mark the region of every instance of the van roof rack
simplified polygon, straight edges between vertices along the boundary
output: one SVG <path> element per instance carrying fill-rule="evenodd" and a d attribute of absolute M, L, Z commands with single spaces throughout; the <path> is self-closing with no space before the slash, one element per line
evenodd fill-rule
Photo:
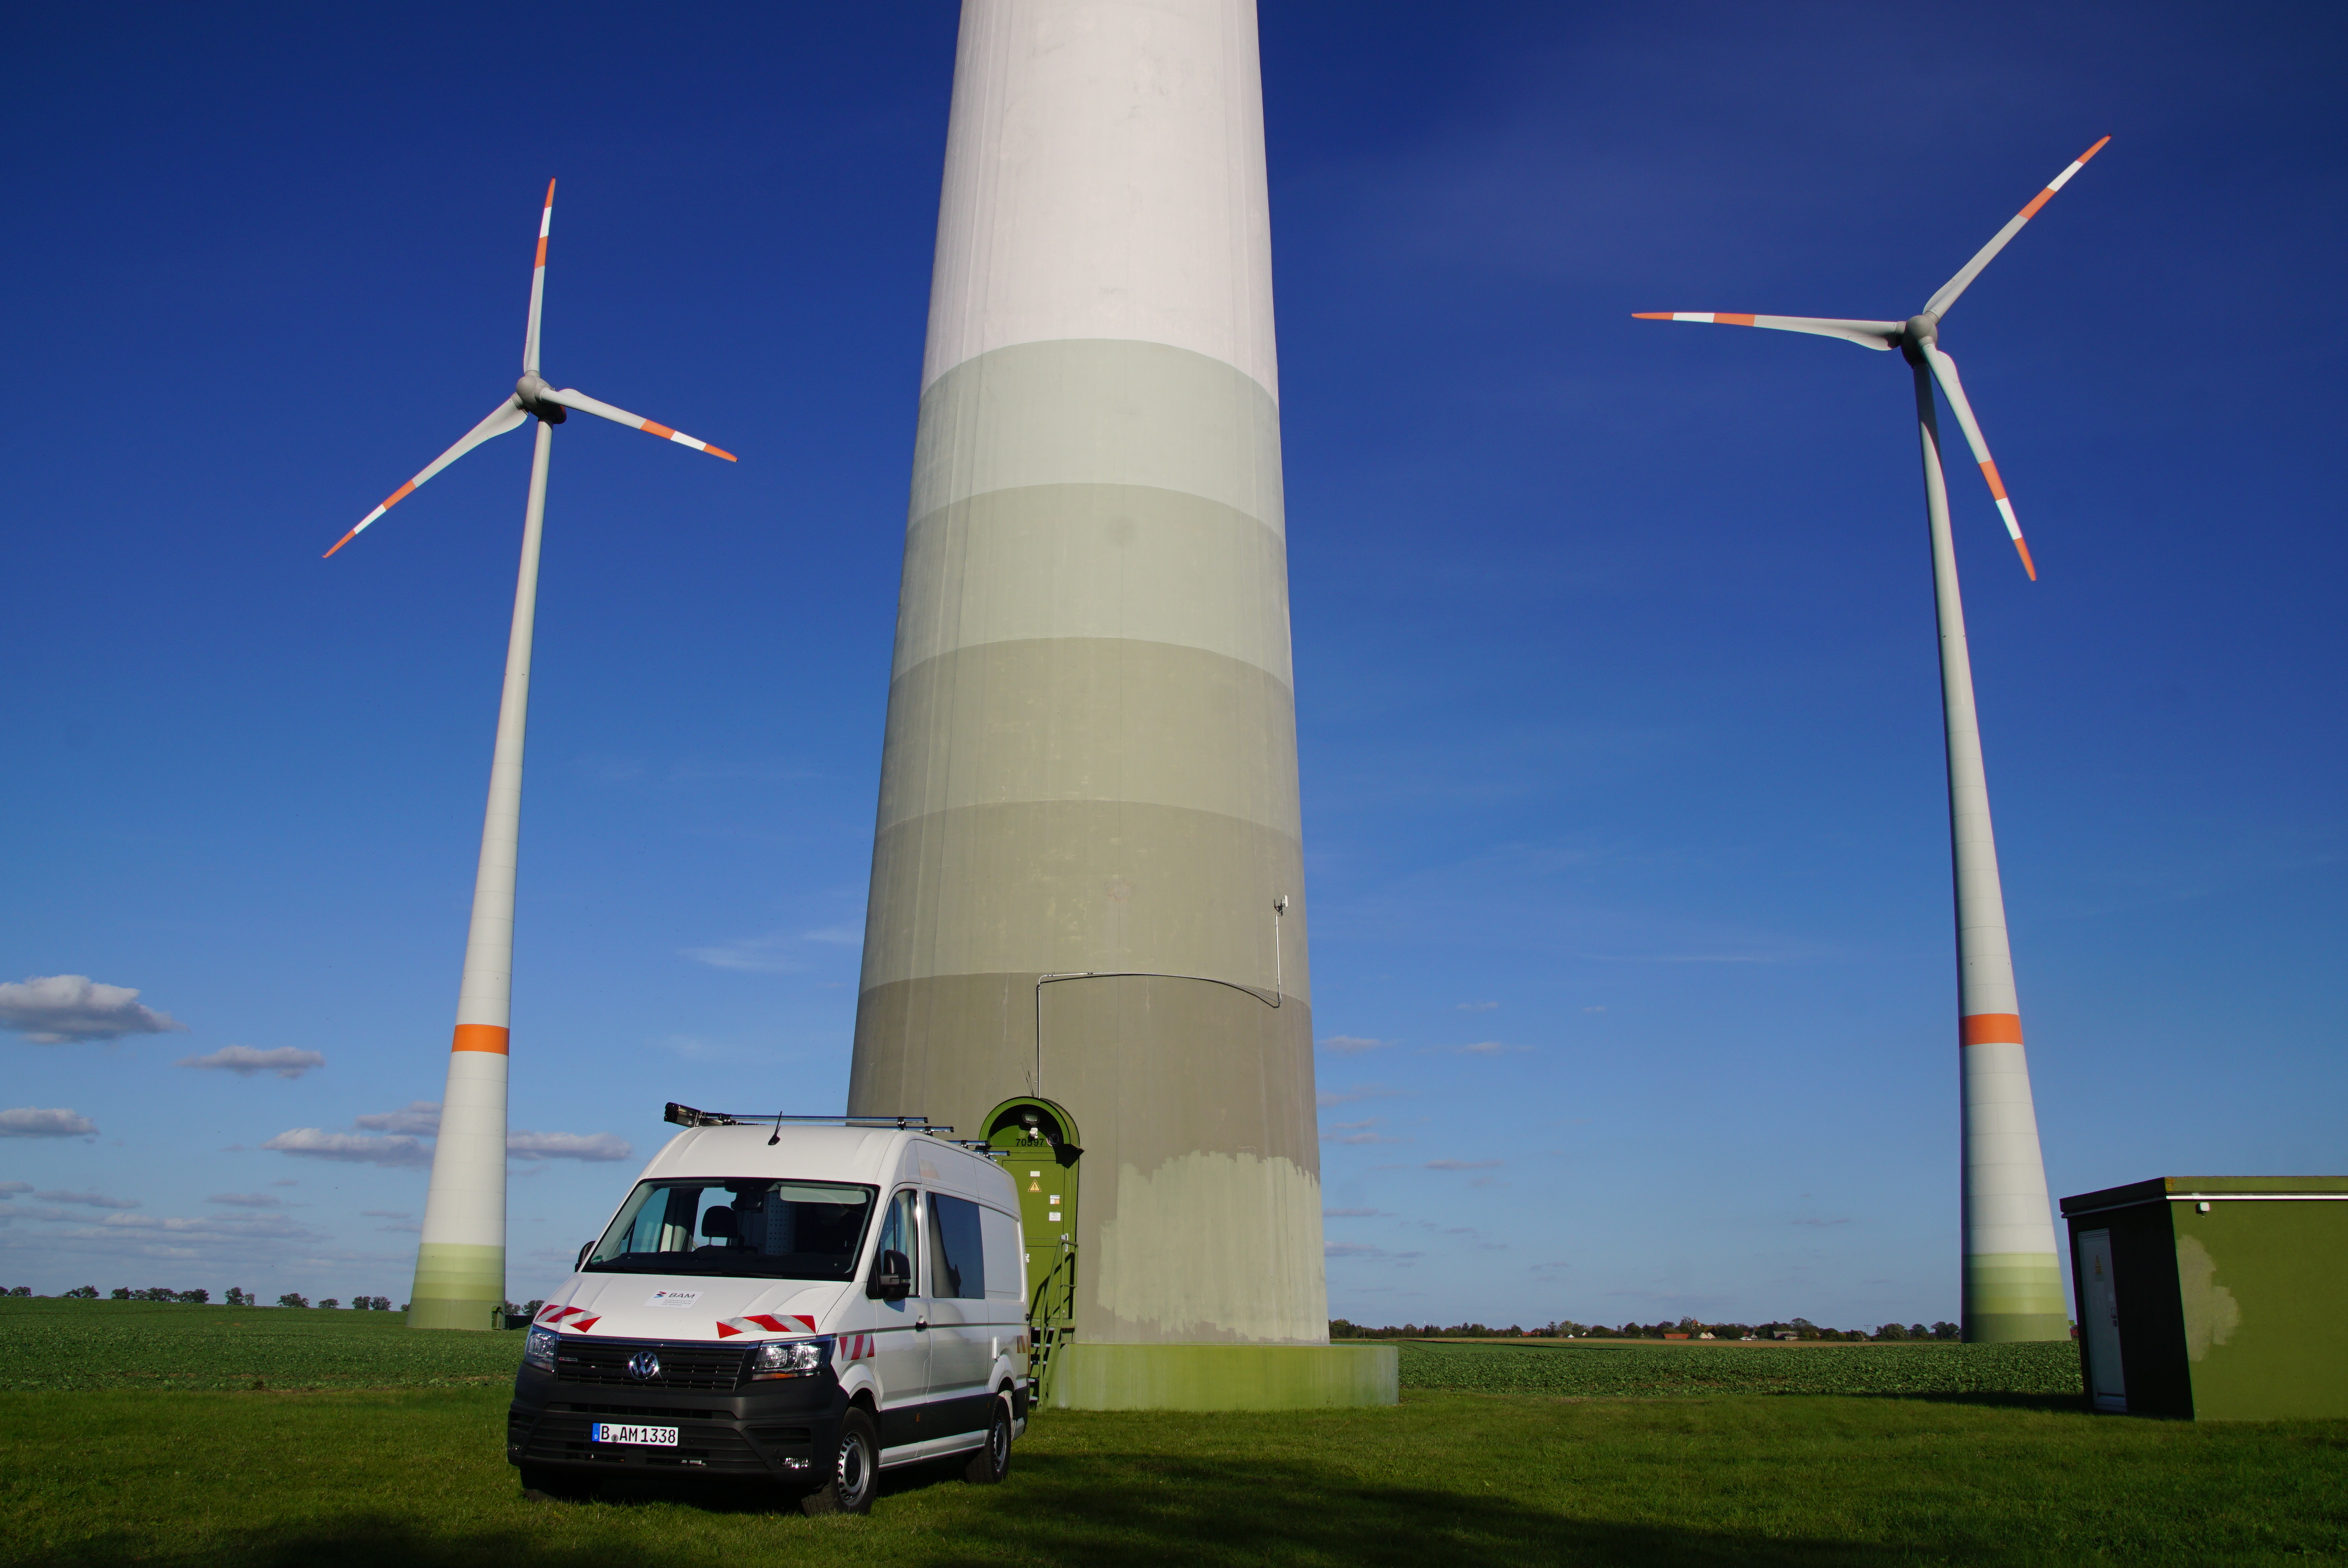
<path fill-rule="evenodd" d="M 954 1129 L 949 1124 L 933 1123 L 923 1114 L 858 1116 L 760 1113 L 727 1113 L 705 1111 L 673 1102 L 666 1102 L 664 1118 L 666 1122 L 690 1127 L 772 1124 L 778 1129 L 787 1123 L 911 1130 L 934 1135 L 950 1134 Z"/>

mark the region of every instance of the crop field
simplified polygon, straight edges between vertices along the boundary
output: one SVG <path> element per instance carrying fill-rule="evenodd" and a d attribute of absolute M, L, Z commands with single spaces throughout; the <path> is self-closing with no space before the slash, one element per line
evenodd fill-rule
<path fill-rule="evenodd" d="M 1545 1394 L 1585 1398 L 1656 1398 L 1737 1394 L 1818 1395 L 2081 1396 L 2080 1358 L 2074 1344 L 1966 1345 L 1953 1343 L 1644 1347 L 1616 1341 L 1520 1344 L 1404 1341 L 1398 1345 L 1400 1378 L 1404 1389 Z"/>
<path fill-rule="evenodd" d="M 510 1386 L 520 1357 L 522 1333 L 408 1333 L 400 1313 L 96 1301 L 0 1299 L 0 1390 L 59 1390 L 133 1388 L 192 1390 L 294 1389 Z"/>
<path fill-rule="evenodd" d="M 505 1387 L 521 1335 L 407 1335 L 395 1315 L 31 1302 L 0 1311 L 0 1565 L 152 1563 L 170 1568 L 574 1568 L 868 1564 L 923 1568 L 1097 1563 L 1521 1568 L 1528 1564 L 2018 1564 L 2348 1562 L 2348 1421 L 2210 1426 L 2089 1416 L 2074 1392 L 2034 1391 L 2030 1379 L 2061 1379 L 2051 1358 L 2003 1361 L 1956 1347 L 1717 1348 L 1425 1344 L 1403 1348 L 1410 1385 L 1399 1408 L 1272 1415 L 1044 1414 L 1018 1447 L 1004 1486 L 968 1487 L 947 1467 L 894 1472 L 870 1518 L 807 1520 L 773 1491 L 744 1485 L 614 1481 L 584 1504 L 530 1500 L 502 1457 Z M 1805 1378 L 1909 1385 L 1813 1394 Z M 2017 1387 L 1951 1389 L 1952 1379 L 1997 1380 Z"/>

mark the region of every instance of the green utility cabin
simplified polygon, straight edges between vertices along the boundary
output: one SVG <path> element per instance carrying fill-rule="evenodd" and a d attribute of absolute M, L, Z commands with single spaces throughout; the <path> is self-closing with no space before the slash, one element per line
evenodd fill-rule
<path fill-rule="evenodd" d="M 2220 1421 L 2348 1417 L 2348 1347 L 2336 1324 L 2348 1283 L 2348 1176 L 2305 1177 L 2166 1177 L 2065 1198 L 2085 1381 L 2096 1410 Z"/>

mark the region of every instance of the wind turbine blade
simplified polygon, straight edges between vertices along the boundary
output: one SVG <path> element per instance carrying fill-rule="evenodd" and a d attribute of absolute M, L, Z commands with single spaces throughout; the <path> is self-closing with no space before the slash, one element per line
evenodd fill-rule
<path fill-rule="evenodd" d="M 1963 389 L 1955 362 L 1933 343 L 1923 345 L 1924 354 L 1952 406 L 2030 579 L 2035 581 L 2034 565 L 2018 524 L 2016 515 Z"/>
<path fill-rule="evenodd" d="M 1856 319 L 1815 318 L 1719 313 L 1634 313 L 1634 319 L 1657 320 L 1748 326 L 1836 337 L 1885 352 L 1897 345 L 1905 323 Z"/>
<path fill-rule="evenodd" d="M 534 376 L 540 374 L 541 356 L 541 323 L 548 247 L 555 179 L 550 179 L 537 244 L 530 303 L 523 366 L 525 374 Z"/>
<path fill-rule="evenodd" d="M 476 446 L 491 438 L 518 427 L 529 418 L 517 396 L 510 396 L 499 407 L 365 517 L 324 554 L 329 558 L 431 477 Z"/>
<path fill-rule="evenodd" d="M 548 392 L 544 395 L 551 400 L 581 412 L 589 413 L 730 461 L 736 461 L 735 455 L 654 421 L 644 418 L 569 388 Z"/>
<path fill-rule="evenodd" d="M 2023 227 L 2111 139 L 2106 135 L 2075 159 L 2045 187 L 1959 272 L 1929 300 L 1923 313 L 1937 316 L 1944 313 L 1979 274 Z"/>

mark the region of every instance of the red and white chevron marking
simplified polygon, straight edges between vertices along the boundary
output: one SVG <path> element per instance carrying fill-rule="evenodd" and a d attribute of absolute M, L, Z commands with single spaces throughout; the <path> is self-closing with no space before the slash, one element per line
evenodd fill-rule
<path fill-rule="evenodd" d="M 585 1308 L 567 1306 L 547 1307 L 541 1311 L 537 1320 L 540 1325 L 585 1332 L 600 1320 L 600 1316 L 589 1314 Z"/>
<path fill-rule="evenodd" d="M 756 1330 L 778 1333 L 814 1332 L 816 1325 L 814 1317 L 803 1315 L 784 1315 L 757 1314 L 716 1321 L 716 1333 L 720 1339 Z"/>
<path fill-rule="evenodd" d="M 876 1354 L 877 1347 L 873 1334 L 861 1332 L 841 1336 L 839 1340 L 836 1361 L 843 1365 L 872 1358 Z"/>

